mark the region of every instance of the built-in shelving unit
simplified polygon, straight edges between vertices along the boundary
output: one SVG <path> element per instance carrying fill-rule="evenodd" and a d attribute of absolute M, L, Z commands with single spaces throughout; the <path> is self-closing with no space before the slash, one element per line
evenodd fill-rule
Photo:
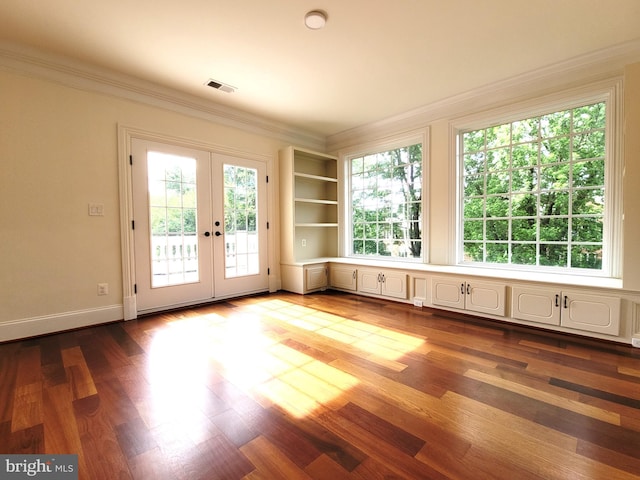
<path fill-rule="evenodd" d="M 282 263 L 292 264 L 324 257 L 332 257 L 337 255 L 338 240 L 337 236 L 338 222 L 338 191 L 337 158 L 316 152 L 293 147 L 289 147 L 280 151 L 281 212 L 282 234 L 281 243 L 282 247 L 281 255 Z"/>
<path fill-rule="evenodd" d="M 295 147 L 288 147 L 280 151 L 279 159 L 280 165 L 281 243 L 281 268 L 283 288 L 301 293 L 326 287 L 327 283 L 323 285 L 319 284 L 317 275 L 325 258 L 338 256 L 338 214 L 339 208 L 337 158 L 321 153 Z M 313 285 L 307 285 L 308 272 L 304 270 L 312 268 L 316 273 Z"/>

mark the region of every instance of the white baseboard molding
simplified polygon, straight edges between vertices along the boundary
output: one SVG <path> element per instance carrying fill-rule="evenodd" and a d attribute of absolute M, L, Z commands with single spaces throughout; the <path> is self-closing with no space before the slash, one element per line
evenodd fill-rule
<path fill-rule="evenodd" d="M 132 320 L 137 318 L 137 307 L 136 296 L 134 295 L 132 296 L 124 297 L 123 302 L 123 316 L 124 320 Z"/>
<path fill-rule="evenodd" d="M 48 334 L 105 323 L 121 320 L 124 318 L 123 313 L 123 305 L 113 305 L 105 307 L 67 312 L 55 314 L 16 320 L 0 323 L 0 342 L 4 342 L 14 340 Z"/>

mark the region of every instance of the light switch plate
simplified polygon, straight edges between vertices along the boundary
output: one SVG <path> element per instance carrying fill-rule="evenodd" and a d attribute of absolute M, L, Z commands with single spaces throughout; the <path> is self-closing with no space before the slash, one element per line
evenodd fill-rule
<path fill-rule="evenodd" d="M 104 204 L 98 203 L 89 203 L 88 207 L 89 215 L 92 216 L 104 216 Z"/>

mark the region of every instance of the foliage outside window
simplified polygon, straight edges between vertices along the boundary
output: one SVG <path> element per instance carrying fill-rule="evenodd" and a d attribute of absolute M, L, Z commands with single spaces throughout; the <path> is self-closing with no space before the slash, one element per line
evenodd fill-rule
<path fill-rule="evenodd" d="M 259 243 L 257 223 L 258 211 L 257 184 L 257 169 L 248 168 L 224 164 L 223 168 L 224 174 L 224 212 L 225 278 L 231 278 L 259 273 Z"/>
<path fill-rule="evenodd" d="M 197 216 L 196 159 L 149 151 L 147 164 L 148 172 L 149 214 L 151 240 L 150 251 L 152 262 L 152 277 L 151 284 L 153 288 L 199 281 L 198 252 L 196 221 Z"/>
<path fill-rule="evenodd" d="M 422 143 L 357 157 L 350 160 L 351 190 L 352 254 L 360 256 L 408 259 L 421 259 L 423 246 L 422 233 Z"/>
<path fill-rule="evenodd" d="M 599 272 L 603 267 L 605 210 L 606 102 L 601 102 L 481 129 L 461 132 L 460 141 L 463 180 L 462 211 L 463 262 L 590 270 Z"/>

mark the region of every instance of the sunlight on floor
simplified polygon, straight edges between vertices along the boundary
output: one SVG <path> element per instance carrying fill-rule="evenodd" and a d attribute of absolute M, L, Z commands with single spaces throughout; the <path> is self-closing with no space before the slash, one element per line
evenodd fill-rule
<path fill-rule="evenodd" d="M 412 336 L 374 325 L 345 318 L 340 316 L 293 304 L 280 300 L 273 300 L 260 303 L 252 306 L 254 310 L 292 325 L 327 337 L 388 360 L 394 360 L 424 344 L 424 338 Z"/>
<path fill-rule="evenodd" d="M 302 417 L 340 400 L 341 394 L 359 384 L 356 378 L 312 356 L 325 356 L 330 360 L 333 350 L 341 350 L 399 371 L 406 367 L 397 361 L 405 354 L 421 346 L 424 339 L 370 324 L 353 320 L 280 300 L 267 300 L 249 304 L 231 311 L 228 317 L 214 313 L 191 317 L 172 323 L 167 329 L 155 334 L 152 345 L 149 377 L 153 394 L 153 417 L 162 422 L 172 421 L 176 411 L 182 415 L 181 421 L 192 423 L 188 417 L 190 409 L 195 417 L 202 411 L 208 376 L 211 366 L 233 384 L 257 397 L 262 404 L 275 404 L 297 417 Z M 298 343 L 311 354 L 286 345 L 287 341 Z M 265 316 L 275 320 L 275 326 L 262 321 Z M 290 333 L 290 326 L 301 330 L 299 335 Z M 286 324 L 288 329 L 276 327 L 279 322 Z"/>
<path fill-rule="evenodd" d="M 146 420 L 150 427 L 162 425 L 171 425 L 174 430 L 173 435 L 177 437 L 181 434 L 198 434 L 202 424 L 202 417 L 207 396 L 206 380 L 208 373 L 209 360 L 207 351 L 206 338 L 199 335 L 203 326 L 185 321 L 155 334 L 149 355 L 148 379 L 151 393 L 151 408 L 145 411 L 147 416 Z"/>

